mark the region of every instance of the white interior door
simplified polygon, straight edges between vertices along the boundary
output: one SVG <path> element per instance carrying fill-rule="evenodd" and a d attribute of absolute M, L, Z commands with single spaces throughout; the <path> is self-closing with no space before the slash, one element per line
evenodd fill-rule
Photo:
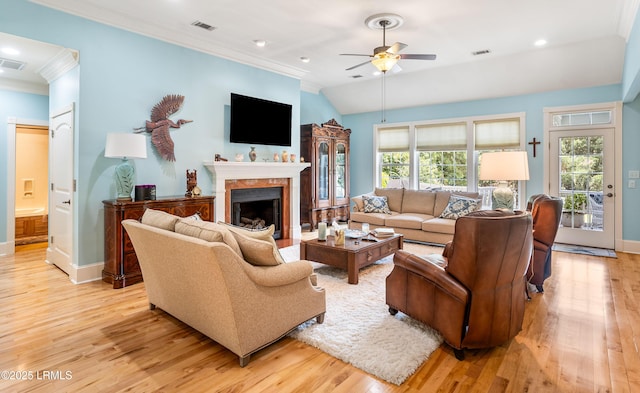
<path fill-rule="evenodd" d="M 53 114 L 50 124 L 50 180 L 51 186 L 50 190 L 49 229 L 49 261 L 53 263 L 68 274 L 72 273 L 73 255 L 73 216 L 74 196 L 73 161 L 74 109 L 71 105 Z"/>
<path fill-rule="evenodd" d="M 549 166 L 550 194 L 562 197 L 565 203 L 561 225 L 556 238 L 556 242 L 612 249 L 615 243 L 615 193 L 614 128 L 604 128 L 600 129 L 550 131 L 550 159 Z"/>

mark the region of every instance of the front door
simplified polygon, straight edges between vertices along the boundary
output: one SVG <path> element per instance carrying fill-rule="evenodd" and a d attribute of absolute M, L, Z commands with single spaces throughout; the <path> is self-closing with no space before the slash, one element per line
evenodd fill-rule
<path fill-rule="evenodd" d="M 48 260 L 68 274 L 72 273 L 73 255 L 73 216 L 74 196 L 73 161 L 74 107 L 71 105 L 53 114 L 50 124 L 50 180 L 49 239 Z"/>

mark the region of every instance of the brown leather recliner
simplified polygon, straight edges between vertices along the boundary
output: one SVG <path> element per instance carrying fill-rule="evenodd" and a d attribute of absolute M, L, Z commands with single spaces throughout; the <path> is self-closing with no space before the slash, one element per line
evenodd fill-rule
<path fill-rule="evenodd" d="M 531 262 L 527 274 L 527 278 L 530 284 L 535 285 L 539 293 L 544 292 L 543 288 L 543 284 L 546 279 L 551 276 L 551 265 L 552 249 L 561 219 L 563 203 L 562 199 L 544 194 L 539 194 L 531 196 L 528 209 L 530 210 L 533 220 L 533 230 L 534 248 Z"/>
<path fill-rule="evenodd" d="M 437 254 L 421 257 L 399 250 L 394 257 L 394 268 L 386 280 L 386 301 L 393 316 L 398 310 L 436 329 L 453 349 L 457 358 L 463 359 L 463 348 L 486 348 L 499 345 L 511 339 L 521 330 L 525 306 L 525 276 L 532 253 L 532 217 L 528 212 L 499 210 L 473 212 L 456 220 L 454 239 L 445 247 L 445 257 Z"/>

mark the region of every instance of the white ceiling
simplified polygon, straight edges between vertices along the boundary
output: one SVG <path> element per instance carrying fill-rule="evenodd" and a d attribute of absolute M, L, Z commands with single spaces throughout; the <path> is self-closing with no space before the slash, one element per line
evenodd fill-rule
<path fill-rule="evenodd" d="M 374 67 L 369 64 L 351 71 L 344 70 L 367 59 L 363 57 L 339 56 L 340 52 L 371 54 L 374 48 L 382 45 L 382 31 L 368 28 L 364 22 L 367 17 L 380 13 L 398 14 L 405 20 L 401 27 L 387 32 L 387 46 L 398 40 L 408 45 L 401 53 L 436 53 L 436 61 L 400 60 L 401 72 L 386 74 L 386 105 L 388 109 L 403 107 L 620 83 L 626 43 L 640 0 L 482 0 L 409 0 L 384 2 L 372 0 L 241 0 L 31 0 L 37 3 L 86 18 L 243 63 L 299 78 L 304 90 L 324 93 L 340 113 L 346 114 L 380 110 L 381 76 L 373 76 Z M 212 32 L 190 25 L 197 20 L 216 27 Z M 532 44 L 541 37 L 548 41 L 547 47 L 539 48 Z M 486 55 L 474 57 L 471 52 L 486 49 L 492 52 Z M 253 40 L 266 40 L 265 48 L 255 47 Z M 310 63 L 302 63 L 300 57 L 309 57 Z"/>

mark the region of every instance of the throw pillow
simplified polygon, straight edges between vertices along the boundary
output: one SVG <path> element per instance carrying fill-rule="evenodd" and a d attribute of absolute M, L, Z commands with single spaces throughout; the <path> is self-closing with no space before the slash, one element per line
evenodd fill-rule
<path fill-rule="evenodd" d="M 276 259 L 280 263 L 285 263 L 285 262 L 280 253 L 276 242 L 273 237 L 273 235 L 275 232 L 275 225 L 271 225 L 265 229 L 257 230 L 253 230 L 237 226 L 227 223 L 220 223 L 226 226 L 233 233 L 242 235 L 254 239 L 265 241 L 271 244 L 272 248 L 272 252 Z"/>
<path fill-rule="evenodd" d="M 144 212 L 141 218 L 141 223 L 165 230 L 174 231 L 176 223 L 180 220 L 180 217 L 171 214 L 160 210 L 156 210 L 147 208 Z"/>
<path fill-rule="evenodd" d="M 240 232 L 232 232 L 242 252 L 244 260 L 255 266 L 274 266 L 285 263 L 278 250 L 277 246 L 268 241 L 250 237 Z"/>
<path fill-rule="evenodd" d="M 231 248 L 241 257 L 243 256 L 242 252 L 234 236 L 225 226 L 207 221 L 197 221 L 193 219 L 185 218 L 187 219 L 181 219 L 175 224 L 175 232 L 186 235 L 199 238 L 206 241 L 215 242 L 223 242 Z"/>
<path fill-rule="evenodd" d="M 464 197 L 456 195 L 450 195 L 448 204 L 439 217 L 447 219 L 456 219 L 472 212 L 479 208 L 478 200 L 471 198 Z"/>
<path fill-rule="evenodd" d="M 378 213 L 391 214 L 387 201 L 387 196 L 371 196 L 363 195 L 363 208 L 365 213 Z"/>
<path fill-rule="evenodd" d="M 366 195 L 370 196 L 375 194 L 371 192 L 365 194 L 359 195 L 352 198 L 351 199 L 351 200 L 354 204 L 353 211 L 359 212 L 363 212 L 364 207 L 363 196 Z"/>

